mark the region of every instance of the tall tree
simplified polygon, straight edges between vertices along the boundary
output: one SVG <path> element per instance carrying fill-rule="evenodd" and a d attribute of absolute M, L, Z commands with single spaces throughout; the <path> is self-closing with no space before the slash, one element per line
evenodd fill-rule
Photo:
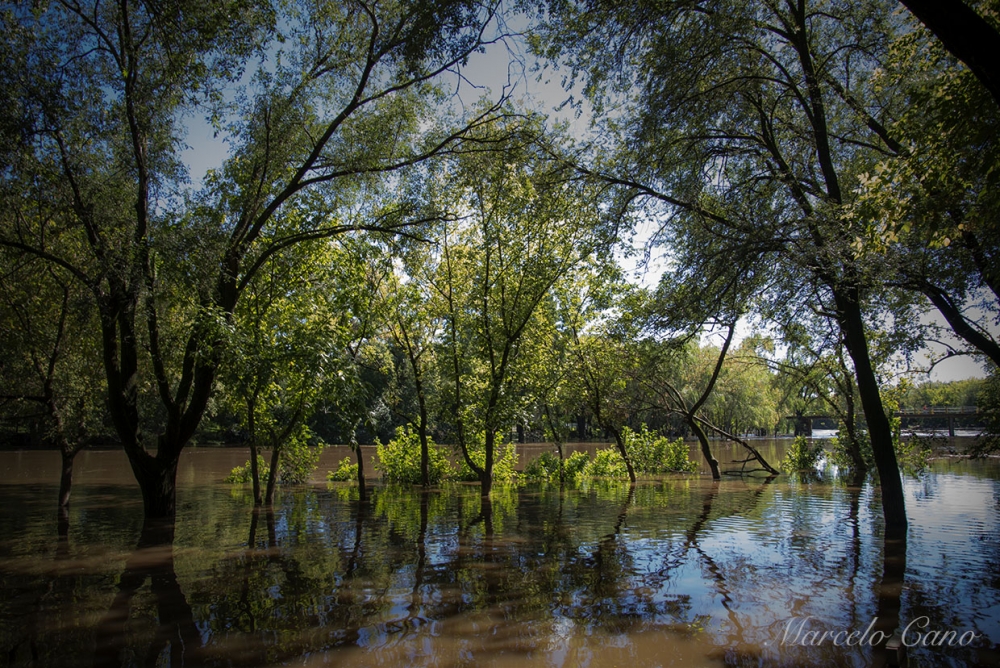
<path fill-rule="evenodd" d="M 510 426 L 526 397 L 517 390 L 524 385 L 530 359 L 524 350 L 530 345 L 532 322 L 555 283 L 567 275 L 595 247 L 592 234 L 597 216 L 593 198 L 588 198 L 588 186 L 548 158 L 536 141 L 541 129 L 538 119 L 526 118 L 511 132 L 481 134 L 478 139 L 489 150 L 470 150 L 456 160 L 448 184 L 455 221 L 444 226 L 439 242 L 441 256 L 435 286 L 446 322 L 441 360 L 457 441 L 467 465 L 479 476 L 483 497 L 490 494 L 497 434 Z M 485 440 L 482 460 L 472 457 L 472 439 L 479 435 Z M 504 135 L 516 137 L 518 141 L 498 142 Z"/>
<path fill-rule="evenodd" d="M 440 124 L 424 123 L 426 111 L 448 92 L 436 85 L 446 73 L 457 73 L 470 55 L 499 32 L 495 4 L 468 1 L 370 3 L 360 0 L 318 5 L 298 1 L 274 6 L 242 2 L 102 3 L 95 1 L 18 6 L 5 15 L 18 38 L 11 50 L 27 73 L 13 83 L 21 139 L 12 168 L 3 171 L 5 216 L 0 243 L 57 265 L 89 289 L 98 310 L 109 407 L 114 426 L 141 489 L 147 516 L 173 517 L 177 460 L 203 417 L 224 353 L 225 329 L 244 291 L 272 256 L 301 241 L 357 230 L 399 231 L 432 216 L 404 192 L 381 201 L 375 187 L 393 175 L 451 149 L 470 129 L 490 122 L 498 108 L 488 105 L 469 118 L 446 117 Z M 209 175 L 202 194 L 181 198 L 186 172 L 179 159 L 184 115 L 206 111 L 217 128 L 228 135 L 230 155 L 223 168 Z M 26 188 L 42 193 L 67 216 L 29 216 L 19 195 Z M 163 420 L 149 418 L 140 395 L 149 386 Z M 311 214 L 305 218 L 279 214 L 298 203 Z M 155 431 L 155 454 L 145 432 Z"/>
<path fill-rule="evenodd" d="M 758 258 L 750 267 L 760 272 L 786 272 L 809 278 L 831 304 L 853 366 L 872 441 L 882 492 L 883 510 L 889 534 L 904 531 L 907 524 L 900 476 L 895 458 L 889 421 L 881 404 L 878 381 L 869 349 L 866 313 L 881 279 L 874 274 L 882 267 L 860 242 L 864 225 L 847 211 L 864 168 L 897 150 L 884 128 L 899 96 L 893 87 L 878 90 L 867 84 L 881 65 L 897 27 L 890 3 L 875 1 L 862 3 L 797 1 L 737 3 L 720 0 L 694 5 L 686 2 L 638 3 L 627 7 L 599 0 L 579 4 L 551 3 L 551 19 L 542 32 L 541 51 L 554 58 L 568 58 L 575 73 L 583 75 L 599 112 L 615 103 L 616 113 L 606 126 L 618 135 L 620 150 L 614 162 L 588 167 L 623 188 L 626 201 L 656 204 L 669 236 L 697 229 L 719 241 L 696 260 L 706 263 Z"/>

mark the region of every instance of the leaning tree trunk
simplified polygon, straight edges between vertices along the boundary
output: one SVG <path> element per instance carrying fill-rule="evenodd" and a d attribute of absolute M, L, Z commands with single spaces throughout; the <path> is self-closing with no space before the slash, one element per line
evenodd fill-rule
<path fill-rule="evenodd" d="M 873 456 L 880 481 L 882 502 L 887 538 L 898 538 L 906 534 L 907 522 L 901 478 L 894 450 L 891 426 L 883 408 L 878 384 L 869 354 L 861 309 L 856 290 L 834 292 L 838 314 L 845 337 L 845 343 L 854 365 L 859 394 L 870 434 Z"/>
<path fill-rule="evenodd" d="M 632 463 L 627 451 L 619 430 L 615 428 L 609 428 L 615 439 L 617 448 L 626 465 L 630 483 L 634 485 L 636 482 L 636 474 Z"/>
<path fill-rule="evenodd" d="M 702 453 L 710 468 L 714 480 L 721 480 L 721 475 L 718 460 L 713 456 L 707 436 L 702 428 L 697 422 L 693 415 L 688 415 L 688 424 L 697 437 L 699 441 Z"/>

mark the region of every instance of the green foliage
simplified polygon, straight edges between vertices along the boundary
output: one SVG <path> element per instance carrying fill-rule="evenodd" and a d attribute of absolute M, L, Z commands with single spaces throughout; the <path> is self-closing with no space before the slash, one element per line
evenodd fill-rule
<path fill-rule="evenodd" d="M 322 443 L 310 444 L 312 433 L 306 425 L 302 425 L 282 444 L 279 460 L 279 480 L 284 484 L 300 484 L 306 482 L 317 466 L 324 446 Z"/>
<path fill-rule="evenodd" d="M 924 471 L 928 464 L 928 459 L 932 452 L 933 438 L 922 438 L 914 435 L 904 440 L 899 438 L 894 444 L 897 463 L 901 471 L 906 475 L 915 476 Z"/>
<path fill-rule="evenodd" d="M 231 484 L 242 484 L 252 482 L 252 473 L 250 460 L 243 465 L 233 468 L 229 475 L 223 481 Z M 270 469 L 266 460 L 259 454 L 257 458 L 258 468 L 258 474 L 261 480 L 266 479 Z"/>
<path fill-rule="evenodd" d="M 409 484 L 421 484 L 421 447 L 419 435 L 407 425 L 396 428 L 394 438 L 384 445 L 376 438 L 378 462 L 375 467 L 386 481 Z M 436 444 L 428 437 L 429 466 L 428 471 L 430 484 L 437 484 L 450 478 L 453 473 L 444 449 Z"/>
<path fill-rule="evenodd" d="M 323 449 L 323 444 L 310 445 L 309 440 L 312 435 L 307 426 L 301 425 L 300 429 L 281 446 L 278 481 L 284 484 L 300 484 L 308 481 L 317 465 Z M 230 483 L 247 483 L 252 481 L 252 473 L 249 460 L 246 464 L 234 468 L 224 481 Z M 262 455 L 258 454 L 258 474 L 262 485 L 268 477 L 271 468 Z"/>
<path fill-rule="evenodd" d="M 517 461 L 516 445 L 512 443 L 496 446 L 494 455 L 493 482 L 513 482 L 517 476 L 515 468 Z M 485 435 L 480 433 L 471 439 L 469 444 L 470 456 L 478 466 L 484 466 L 485 458 Z M 458 480 L 470 482 L 479 480 L 477 474 L 469 467 L 464 458 L 460 458 L 456 475 Z"/>
<path fill-rule="evenodd" d="M 818 442 L 811 442 L 806 438 L 801 436 L 796 438 L 786 452 L 785 456 L 780 465 L 782 471 L 789 473 L 815 470 L 818 462 L 824 451 L 822 445 Z"/>
<path fill-rule="evenodd" d="M 559 458 L 552 452 L 546 451 L 528 463 L 520 474 L 520 478 L 524 480 L 539 481 L 547 481 L 558 480 L 559 476 Z"/>
<path fill-rule="evenodd" d="M 608 448 L 597 451 L 595 458 L 592 460 L 583 468 L 582 475 L 593 478 L 628 478 L 628 472 L 625 462 L 616 448 Z"/>
<path fill-rule="evenodd" d="M 698 462 L 691 461 L 688 456 L 688 449 L 682 438 L 672 441 L 654 432 L 650 432 L 644 423 L 638 433 L 625 426 L 622 431 L 622 438 L 636 473 L 657 474 L 669 472 L 694 472 L 698 470 Z"/>
<path fill-rule="evenodd" d="M 852 465 L 852 461 L 848 451 L 850 441 L 847 429 L 841 424 L 837 435 L 831 442 L 830 462 L 839 467 L 849 469 Z M 861 456 L 869 468 L 874 467 L 874 459 L 869 436 L 867 430 L 857 429 L 855 431 Z"/>
<path fill-rule="evenodd" d="M 984 382 L 978 398 L 978 407 L 980 415 L 986 425 L 983 435 L 979 437 L 969 453 L 975 456 L 982 456 L 987 454 L 1000 452 L 1000 371 L 994 367 L 989 376 Z"/>
<path fill-rule="evenodd" d="M 357 480 L 358 471 L 358 467 L 357 463 L 352 463 L 351 457 L 345 457 L 339 462 L 336 470 L 329 471 L 327 474 L 327 480 L 333 482 L 350 482 Z"/>
<path fill-rule="evenodd" d="M 564 476 L 566 480 L 574 480 L 582 475 L 590 460 L 586 452 L 578 451 L 571 454 L 564 462 Z"/>

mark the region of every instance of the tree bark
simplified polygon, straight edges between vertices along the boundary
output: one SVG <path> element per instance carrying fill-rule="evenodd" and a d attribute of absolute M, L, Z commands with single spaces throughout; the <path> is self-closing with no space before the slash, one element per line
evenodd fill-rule
<path fill-rule="evenodd" d="M 714 480 L 721 480 L 721 474 L 718 460 L 713 456 L 707 436 L 702 428 L 694 418 L 693 414 L 689 414 L 687 422 L 699 441 L 702 453 L 706 460 L 710 468 Z"/>
<path fill-rule="evenodd" d="M 907 522 L 901 478 L 894 450 L 891 426 L 883 408 L 878 384 L 870 358 L 859 299 L 856 289 L 833 290 L 838 316 L 848 352 L 853 361 L 858 389 L 870 436 L 873 456 L 880 481 L 882 502 L 887 537 L 897 538 L 906 536 Z"/>
<path fill-rule="evenodd" d="M 271 457 L 268 477 L 264 501 L 265 505 L 269 507 L 273 505 L 274 493 L 280 465 L 280 446 L 276 443 L 272 443 Z"/>
<path fill-rule="evenodd" d="M 495 444 L 495 431 L 487 428 L 485 436 L 485 453 L 484 466 L 479 476 L 481 485 L 481 496 L 487 500 L 491 492 L 493 483 L 493 476 Z M 484 509 L 486 505 L 484 502 Z"/>
<path fill-rule="evenodd" d="M 615 439 L 617 448 L 626 465 L 629 478 L 631 484 L 634 485 L 636 481 L 636 474 L 622 438 L 621 433 L 617 428 L 611 427 L 610 429 Z"/>
<path fill-rule="evenodd" d="M 179 457 L 168 453 L 164 456 L 152 456 L 144 450 L 135 451 L 127 449 L 126 451 L 134 475 L 140 487 L 144 505 L 145 518 L 172 521 L 175 515 L 176 485 L 176 474 Z"/>

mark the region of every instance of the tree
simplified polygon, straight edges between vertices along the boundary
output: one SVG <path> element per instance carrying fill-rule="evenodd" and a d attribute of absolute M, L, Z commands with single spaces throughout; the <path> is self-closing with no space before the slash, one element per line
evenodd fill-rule
<path fill-rule="evenodd" d="M 458 157 L 447 180 L 454 221 L 443 224 L 439 238 L 440 254 L 434 285 L 446 323 L 440 361 L 457 443 L 467 466 L 479 476 L 484 499 L 491 491 L 497 433 L 510 426 L 527 399 L 518 389 L 524 386 L 531 360 L 525 349 L 530 347 L 534 319 L 554 285 L 590 253 L 596 211 L 585 184 L 548 159 L 535 140 L 542 130 L 537 119 L 525 118 L 515 126 L 478 135 L 479 142 L 491 150 L 471 150 Z M 481 461 L 473 457 L 472 438 L 481 433 L 485 443 Z M 517 141 L 499 142 L 503 136 L 514 137 Z"/>
<path fill-rule="evenodd" d="M 433 269 L 428 266 L 431 254 L 420 249 L 405 255 L 406 280 L 395 272 L 391 273 L 381 285 L 380 295 L 385 313 L 385 327 L 393 344 L 402 351 L 410 378 L 413 382 L 416 401 L 416 416 L 408 414 L 408 422 L 415 422 L 421 450 L 420 471 L 422 485 L 427 488 L 430 483 L 430 453 L 428 439 L 430 424 L 430 394 L 433 390 L 434 354 L 434 342 L 442 325 L 441 317 L 432 310 L 432 289 L 429 282 Z"/>
<path fill-rule="evenodd" d="M 435 216 L 412 197 L 377 189 L 393 176 L 452 148 L 470 129 L 489 123 L 498 108 L 488 105 L 470 118 L 447 117 L 439 124 L 422 123 L 426 110 L 447 93 L 434 85 L 446 72 L 456 72 L 496 27 L 496 5 L 461 1 L 428 4 L 417 2 L 260 5 L 235 1 L 223 3 L 176 2 L 170 5 L 57 2 L 10 12 L 18 40 L 11 50 L 26 65 L 23 80 L 16 82 L 17 127 L 23 130 L 15 164 L 3 173 L 4 208 L 11 211 L 0 234 L 0 244 L 59 266 L 88 289 L 98 310 L 109 411 L 142 492 L 146 516 L 173 516 L 177 459 L 201 422 L 223 359 L 226 327 L 247 287 L 273 256 L 302 241 L 360 230 L 398 232 Z M 223 168 L 209 175 L 203 193 L 181 197 L 186 172 L 179 158 L 183 115 L 206 111 L 218 129 L 228 134 L 230 155 Z M 60 215 L 30 216 L 19 198 L 24 190 L 41 193 Z M 146 387 L 161 419 L 152 419 L 143 406 Z M 147 449 L 146 428 L 156 431 L 156 454 Z M 311 213 L 306 218 L 280 214 L 294 206 Z M 253 58 L 260 63 L 252 73 L 242 70 Z"/>
<path fill-rule="evenodd" d="M 908 9 L 937 36 L 948 50 L 966 65 L 992 96 L 996 104 L 1000 107 L 1000 66 L 995 55 L 1000 49 L 1000 31 L 983 16 L 963 0 L 900 0 Z M 989 7 L 990 3 L 979 3 L 993 10 L 995 17 L 995 7 Z"/>
<path fill-rule="evenodd" d="M 879 161 L 871 171 L 862 176 L 860 195 L 853 204 L 859 217 L 871 221 L 867 244 L 881 250 L 896 269 L 894 284 L 921 295 L 937 309 L 962 344 L 949 346 L 949 354 L 974 354 L 987 357 L 995 364 L 1000 363 L 1000 347 L 995 328 L 1000 311 L 1000 230 L 993 212 L 998 205 L 997 167 L 1000 163 L 1000 112 L 978 80 L 951 58 L 927 32 L 916 26 L 894 40 L 885 68 L 874 84 L 884 86 L 884 80 L 900 81 L 907 108 L 885 129 L 899 148 Z M 931 332 L 938 341 L 944 341 L 942 334 Z"/>
<path fill-rule="evenodd" d="M 100 388 L 100 361 L 95 352 L 94 342 L 88 337 L 94 315 L 92 305 L 72 278 L 56 268 L 28 256 L 17 259 L 9 258 L 3 263 L 9 270 L 0 282 L 2 289 L 0 327 L 3 350 L 8 351 L 0 365 L 0 378 L 5 389 L 0 401 L 4 413 L 15 418 L 24 417 L 45 423 L 44 440 L 58 446 L 61 458 L 61 470 L 58 496 L 59 530 L 62 536 L 68 529 L 68 515 L 75 457 L 105 426 L 105 414 L 101 407 L 103 394 Z"/>
<path fill-rule="evenodd" d="M 905 531 L 906 521 L 901 481 L 892 446 L 892 432 L 880 398 L 878 382 L 868 345 L 866 311 L 883 280 L 877 273 L 884 266 L 862 244 L 864 222 L 851 216 L 848 208 L 863 169 L 895 149 L 884 128 L 899 99 L 894 88 L 877 91 L 867 83 L 881 65 L 896 27 L 889 3 L 828 3 L 816 8 L 805 1 L 782 3 L 734 3 L 721 0 L 695 6 L 685 2 L 641 3 L 627 7 L 597 0 L 576 5 L 554 3 L 538 44 L 547 57 L 567 57 L 575 74 L 584 76 L 598 112 L 614 104 L 617 113 L 606 125 L 620 148 L 613 158 L 585 167 L 621 188 L 624 203 L 644 203 L 663 224 L 663 240 L 698 229 L 702 237 L 717 240 L 680 271 L 690 275 L 693 266 L 738 260 L 752 273 L 803 276 L 823 295 L 819 308 L 831 307 L 852 362 L 873 445 L 888 533 Z"/>

